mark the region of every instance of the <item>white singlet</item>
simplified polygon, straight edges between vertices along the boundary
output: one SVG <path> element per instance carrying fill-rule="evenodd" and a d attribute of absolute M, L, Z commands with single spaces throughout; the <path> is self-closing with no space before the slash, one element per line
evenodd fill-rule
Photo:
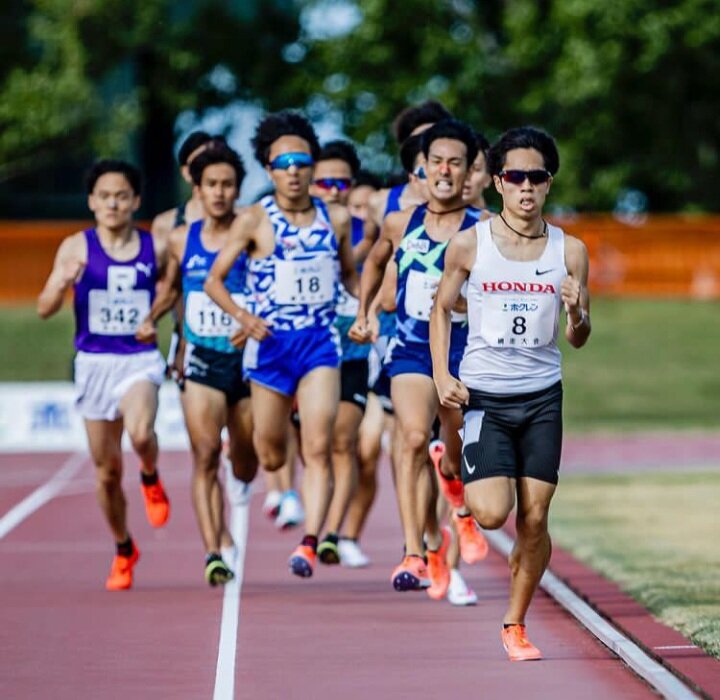
<path fill-rule="evenodd" d="M 561 308 L 560 287 L 566 275 L 564 233 L 560 228 L 549 225 L 546 246 L 540 258 L 530 261 L 514 261 L 503 257 L 492 238 L 489 219 L 476 224 L 477 255 L 469 276 L 467 289 L 469 336 L 460 369 L 460 379 L 469 389 L 496 394 L 521 394 L 545 389 L 561 379 L 561 354 L 557 346 L 558 321 Z"/>

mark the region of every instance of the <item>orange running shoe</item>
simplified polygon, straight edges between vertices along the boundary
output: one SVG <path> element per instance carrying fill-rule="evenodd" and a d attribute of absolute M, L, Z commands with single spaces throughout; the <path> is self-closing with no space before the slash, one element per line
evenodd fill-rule
<path fill-rule="evenodd" d="M 406 555 L 400 564 L 394 569 L 391 577 L 391 581 L 395 590 L 399 591 L 420 590 L 429 588 L 431 584 L 427 567 L 422 557 L 418 555 Z"/>
<path fill-rule="evenodd" d="M 170 508 L 170 503 L 160 479 L 155 484 L 151 485 L 141 484 L 142 492 L 144 497 L 145 507 L 147 518 L 152 526 L 158 528 L 164 526 L 169 518 Z"/>
<path fill-rule="evenodd" d="M 460 508 L 464 506 L 464 487 L 462 481 L 456 478 L 448 478 L 441 472 L 440 465 L 446 450 L 444 443 L 440 440 L 435 440 L 430 443 L 428 452 L 435 469 L 440 490 L 444 497 L 453 508 Z"/>
<path fill-rule="evenodd" d="M 489 549 L 487 541 L 481 531 L 472 515 L 464 516 L 459 516 L 457 511 L 453 511 L 452 517 L 455 524 L 459 540 L 461 555 L 464 562 L 468 564 L 474 564 L 486 558 Z"/>
<path fill-rule="evenodd" d="M 116 554 L 113 559 L 110 573 L 106 581 L 106 589 L 110 591 L 126 590 L 131 588 L 133 580 L 133 568 L 139 559 L 140 553 L 133 542 L 133 553 L 128 557 Z"/>
<path fill-rule="evenodd" d="M 511 661 L 518 661 L 537 660 L 542 658 L 542 654 L 527 638 L 526 632 L 524 624 L 513 624 L 501 630 L 501 637 L 503 645 Z"/>
<path fill-rule="evenodd" d="M 312 576 L 316 558 L 316 554 L 312 547 L 305 545 L 299 545 L 293 552 L 288 563 L 290 572 L 296 575 L 304 578 L 308 578 Z"/>
<path fill-rule="evenodd" d="M 430 587 L 426 589 L 428 596 L 434 600 L 440 600 L 444 598 L 448 591 L 450 583 L 450 573 L 447 561 L 447 553 L 450 543 L 450 533 L 444 528 L 442 528 L 442 542 L 440 547 L 437 552 L 427 551 L 428 570 L 431 583 Z"/>

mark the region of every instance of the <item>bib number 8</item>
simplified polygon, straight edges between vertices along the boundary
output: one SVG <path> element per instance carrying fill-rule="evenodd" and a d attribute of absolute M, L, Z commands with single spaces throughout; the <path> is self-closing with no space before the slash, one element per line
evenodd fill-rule
<path fill-rule="evenodd" d="M 516 335 L 522 335 L 526 333 L 527 327 L 525 318 L 521 316 L 518 316 L 513 319 L 512 333 Z"/>

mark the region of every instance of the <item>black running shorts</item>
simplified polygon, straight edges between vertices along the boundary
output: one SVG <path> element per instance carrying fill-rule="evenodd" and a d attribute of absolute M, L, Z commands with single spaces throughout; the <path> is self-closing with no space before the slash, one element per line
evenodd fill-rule
<path fill-rule="evenodd" d="M 211 349 L 188 343 L 185 352 L 185 379 L 217 389 L 225 394 L 228 405 L 232 405 L 250 396 L 250 389 L 248 384 L 243 381 L 242 359 L 243 353 L 239 351 L 229 353 L 219 352 Z"/>
<path fill-rule="evenodd" d="M 517 395 L 497 395 L 470 390 L 470 399 L 464 415 L 462 465 L 462 479 L 465 484 L 481 479 L 498 476 L 513 478 L 528 477 L 554 484 L 558 482 L 562 440 L 562 383 L 558 382 L 549 388 L 535 392 Z"/>
<path fill-rule="evenodd" d="M 368 359 L 354 359 L 342 362 L 340 369 L 341 383 L 341 388 L 340 401 L 352 403 L 356 405 L 364 412 L 367 403 L 369 368 Z"/>

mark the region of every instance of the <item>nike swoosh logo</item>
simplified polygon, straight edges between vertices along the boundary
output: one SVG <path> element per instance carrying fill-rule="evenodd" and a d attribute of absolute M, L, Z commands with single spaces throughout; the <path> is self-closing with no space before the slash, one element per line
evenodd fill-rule
<path fill-rule="evenodd" d="M 472 475 L 476 469 L 476 465 L 471 468 L 469 464 L 465 455 L 463 455 L 463 458 L 467 472 Z"/>
<path fill-rule="evenodd" d="M 556 268 L 549 268 L 551 269 L 543 270 L 542 271 L 537 269 L 536 270 L 535 274 L 538 276 L 544 275 L 554 270 Z"/>

